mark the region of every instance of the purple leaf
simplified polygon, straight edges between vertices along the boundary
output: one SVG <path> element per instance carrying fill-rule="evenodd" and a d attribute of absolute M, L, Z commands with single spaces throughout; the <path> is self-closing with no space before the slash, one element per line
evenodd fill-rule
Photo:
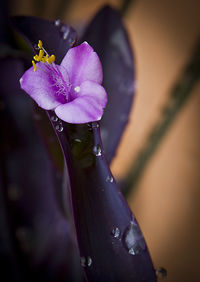
<path fill-rule="evenodd" d="M 101 133 L 105 151 L 108 162 L 110 163 L 115 154 L 118 145 L 123 132 L 127 124 L 133 99 L 134 89 L 134 71 L 132 51 L 128 37 L 119 13 L 108 6 L 107 6 L 100 10 L 89 25 L 80 42 L 86 41 L 92 46 L 99 56 L 103 67 L 103 83 L 108 95 L 108 103 L 101 121 Z"/>
<path fill-rule="evenodd" d="M 1 73 L 0 94 L 2 108 L 1 113 L 0 133 L 1 135 L 1 172 L 4 182 L 1 188 L 1 192 L 4 196 L 5 214 L 14 250 L 14 254 L 17 260 L 19 272 L 23 273 L 25 281 L 67 281 L 82 281 L 76 246 L 71 225 L 59 204 L 58 197 L 61 192 L 62 180 L 59 176 L 54 173 L 54 168 L 40 139 L 33 121 L 31 100 L 19 89 L 19 79 L 24 70 L 22 62 L 16 59 L 8 59 L 0 60 Z M 13 268 L 9 252 L 7 253 L 9 266 Z M 10 281 L 24 281 L 15 279 Z"/>
<path fill-rule="evenodd" d="M 23 35 L 30 44 L 31 42 L 33 49 L 40 39 L 43 42 L 47 52 L 49 53 L 56 54 L 56 61 L 60 64 L 64 56 L 70 47 L 71 48 L 75 43 L 76 41 L 76 33 L 70 26 L 63 24 L 58 20 L 53 23 L 53 22 L 33 17 L 17 16 L 12 19 L 12 22 L 15 28 L 17 28 Z"/>
<path fill-rule="evenodd" d="M 100 137 L 100 129 L 98 123 L 94 123 L 87 125 L 70 125 L 63 122 L 55 116 L 54 112 L 50 111 L 48 114 L 60 142 L 66 161 L 75 221 L 81 259 L 81 264 L 83 267 L 86 275 L 87 281 L 92 282 L 107 281 L 112 282 L 156 282 L 156 276 L 148 250 L 142 234 L 139 227 L 126 202 L 117 187 L 114 179 L 108 167 Z M 127 69 L 129 69 L 131 63 L 128 59 L 127 64 Z M 54 51 L 49 48 L 51 53 Z M 35 40 L 31 44 L 35 44 Z M 37 29 L 34 33 L 37 34 Z"/>
<path fill-rule="evenodd" d="M 68 131 L 65 124 L 59 120 L 56 122 L 51 122 L 58 136 L 66 160 L 71 188 L 71 194 L 76 228 L 81 260 L 81 264 L 83 267 L 88 281 L 132 282 L 151 282 L 156 281 L 156 276 L 146 244 L 140 229 L 126 202 L 117 187 L 106 161 L 100 135 L 100 128 L 98 123 L 93 123 L 89 126 L 85 125 L 68 125 Z M 49 117 L 51 121 L 54 113 L 50 112 Z"/>

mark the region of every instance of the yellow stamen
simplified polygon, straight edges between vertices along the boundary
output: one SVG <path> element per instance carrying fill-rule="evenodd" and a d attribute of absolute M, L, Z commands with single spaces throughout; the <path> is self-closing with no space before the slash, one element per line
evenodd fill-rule
<path fill-rule="evenodd" d="M 44 55 L 44 51 L 42 50 L 39 51 L 38 61 L 41 61 Z"/>
<path fill-rule="evenodd" d="M 55 61 L 55 55 L 51 55 L 47 60 L 47 64 L 48 63 L 50 64 Z"/>
<path fill-rule="evenodd" d="M 40 40 L 39 39 L 38 44 L 39 49 L 42 49 L 43 45 L 42 41 Z"/>
<path fill-rule="evenodd" d="M 55 60 L 55 55 L 53 55 L 49 56 L 46 51 L 43 47 L 43 44 L 41 40 L 39 40 L 38 44 L 39 50 L 40 48 L 39 54 L 34 56 L 33 58 L 36 62 L 40 62 L 41 61 L 43 63 L 47 62 L 49 64 L 53 63 Z M 34 67 L 34 71 L 36 71 L 36 65 L 34 61 L 32 61 L 32 63 Z"/>
<path fill-rule="evenodd" d="M 45 57 L 43 56 L 41 60 L 43 64 L 44 63 L 47 62 L 47 58 L 50 56 L 46 55 Z"/>
<path fill-rule="evenodd" d="M 34 60 L 39 62 L 39 56 L 37 55 L 36 54 L 33 58 Z"/>
<path fill-rule="evenodd" d="M 34 70 L 35 72 L 37 68 L 35 63 L 32 59 L 33 68 L 34 66 Z"/>

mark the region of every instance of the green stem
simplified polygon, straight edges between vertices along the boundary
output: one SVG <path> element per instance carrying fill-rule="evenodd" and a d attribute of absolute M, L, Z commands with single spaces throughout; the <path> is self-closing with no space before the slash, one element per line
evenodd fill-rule
<path fill-rule="evenodd" d="M 124 15 L 127 11 L 131 3 L 135 1 L 133 0 L 124 0 L 122 3 L 122 5 L 120 9 L 121 14 Z"/>
<path fill-rule="evenodd" d="M 140 150 L 132 164 L 125 178 L 123 185 L 123 193 L 127 198 L 131 191 L 135 188 L 138 181 L 142 175 L 148 163 L 160 144 L 170 127 L 173 123 L 178 114 L 191 95 L 194 88 L 200 78 L 200 40 L 198 40 L 196 47 L 193 53 L 189 63 L 186 67 L 183 73 L 178 81 L 172 89 L 167 104 L 163 109 L 161 118 L 153 127 L 148 136 L 146 143 L 142 149 Z"/>

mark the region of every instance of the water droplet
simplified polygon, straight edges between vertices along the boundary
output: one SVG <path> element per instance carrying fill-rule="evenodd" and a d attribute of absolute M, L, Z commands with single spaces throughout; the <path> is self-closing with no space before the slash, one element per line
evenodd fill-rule
<path fill-rule="evenodd" d="M 92 261 L 91 257 L 88 257 L 87 260 L 87 266 L 91 267 L 90 266 L 92 265 Z"/>
<path fill-rule="evenodd" d="M 90 267 L 92 265 L 92 261 L 91 257 L 88 256 L 87 258 L 83 257 L 80 258 L 80 262 L 82 267 L 88 267 L 86 266 Z"/>
<path fill-rule="evenodd" d="M 156 269 L 156 274 L 158 278 L 162 279 L 166 277 L 167 277 L 167 270 L 165 268 L 159 267 L 160 268 Z"/>
<path fill-rule="evenodd" d="M 93 153 L 98 157 L 99 155 L 100 157 L 102 153 L 100 145 L 97 145 L 93 147 Z"/>
<path fill-rule="evenodd" d="M 62 124 L 57 124 L 59 125 L 55 125 L 57 126 L 55 127 L 58 132 L 62 132 L 63 131 L 63 127 Z"/>
<path fill-rule="evenodd" d="M 88 123 L 87 126 L 88 126 L 88 130 L 91 131 L 92 131 L 92 127 L 91 123 Z"/>
<path fill-rule="evenodd" d="M 97 122 L 92 122 L 94 123 L 89 123 L 87 124 L 89 132 L 90 131 L 91 131 L 96 128 L 99 128 L 99 123 Z"/>
<path fill-rule="evenodd" d="M 119 238 L 120 234 L 120 230 L 117 226 L 115 229 L 114 227 L 111 233 L 114 238 Z"/>
<path fill-rule="evenodd" d="M 93 130 L 95 128 L 99 128 L 99 123 L 97 122 L 93 122 L 92 125 Z"/>
<path fill-rule="evenodd" d="M 111 182 L 112 184 L 113 180 L 113 177 L 111 176 L 107 176 L 106 181 L 107 182 Z"/>
<path fill-rule="evenodd" d="M 59 26 L 61 22 L 60 19 L 58 19 L 54 21 L 55 26 Z"/>
<path fill-rule="evenodd" d="M 63 34 L 63 36 L 62 36 L 64 40 L 66 40 L 69 34 L 70 29 L 68 29 L 70 28 L 64 25 L 61 27 L 61 31 Z"/>
<path fill-rule="evenodd" d="M 146 245 L 143 236 L 137 223 L 133 221 L 131 221 L 129 226 L 127 228 L 124 233 L 123 240 L 125 248 L 128 250 L 129 254 L 134 255 L 138 254 L 146 248 Z"/>
<path fill-rule="evenodd" d="M 51 119 L 52 121 L 57 122 L 58 121 L 58 117 L 56 116 L 52 116 Z"/>
<path fill-rule="evenodd" d="M 63 39 L 66 40 L 68 35 L 68 32 L 64 32 L 66 33 L 63 33 Z"/>
<path fill-rule="evenodd" d="M 76 142 L 80 143 L 83 142 L 79 139 L 77 138 L 73 140 Z"/>
<path fill-rule="evenodd" d="M 134 248 L 131 248 L 128 250 L 129 254 L 134 255 L 137 253 L 135 252 Z"/>

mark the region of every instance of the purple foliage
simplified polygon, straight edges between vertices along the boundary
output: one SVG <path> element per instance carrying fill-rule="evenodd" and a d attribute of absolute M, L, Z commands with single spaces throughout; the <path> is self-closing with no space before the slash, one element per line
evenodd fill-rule
<path fill-rule="evenodd" d="M 151 282 L 156 281 L 155 273 L 147 247 L 139 227 L 126 202 L 117 187 L 106 161 L 100 136 L 100 127 L 98 123 L 94 123 L 87 125 L 71 125 L 67 128 L 65 123 L 58 120 L 52 123 L 62 147 L 68 170 L 68 174 L 70 185 L 74 216 L 81 259 L 81 263 L 85 271 L 87 281 L 113 281 L 125 282 L 134 281 L 138 282 L 142 281 Z M 51 121 L 54 115 L 51 111 L 49 115 Z M 59 130 L 61 126 L 63 130 Z"/>
<path fill-rule="evenodd" d="M 53 111 L 47 111 L 49 117 L 57 135 L 62 148 L 66 163 L 68 175 L 68 183 L 70 187 L 74 218 L 75 222 L 81 262 L 87 281 L 93 282 L 97 281 L 124 282 L 156 282 L 156 276 L 146 244 L 138 224 L 118 188 L 107 163 L 100 135 L 100 127 L 98 122 L 88 124 L 78 125 L 68 124 L 59 119 Z M 92 23 L 98 22 L 99 31 L 94 29 L 93 24 L 89 28 L 88 34 L 92 37 L 92 31 L 99 35 L 99 42 L 95 34 L 95 46 L 88 40 L 102 59 L 104 74 L 104 85 L 110 96 L 105 120 L 102 124 L 110 134 L 109 138 L 113 142 L 108 142 L 107 149 L 110 161 L 113 156 L 123 130 L 126 123 L 132 99 L 132 95 L 127 94 L 123 100 L 122 93 L 133 93 L 133 74 L 132 57 L 129 44 L 119 16 L 116 12 L 109 8 L 104 8 Z M 33 46 L 42 38 L 50 53 L 54 53 L 60 62 L 71 45 L 63 43 L 75 41 L 70 39 L 72 29 L 65 25 L 66 33 L 61 32 L 63 25 L 57 22 L 55 24 L 32 18 L 22 17 L 14 20 L 17 26 Z M 122 111 L 126 118 L 116 119 Z M 58 50 L 55 45 L 55 38 L 57 40 Z M 109 26 L 107 19 L 111 17 Z M 105 40 L 101 41 L 105 32 Z M 106 20 L 103 25 L 102 19 Z"/>

